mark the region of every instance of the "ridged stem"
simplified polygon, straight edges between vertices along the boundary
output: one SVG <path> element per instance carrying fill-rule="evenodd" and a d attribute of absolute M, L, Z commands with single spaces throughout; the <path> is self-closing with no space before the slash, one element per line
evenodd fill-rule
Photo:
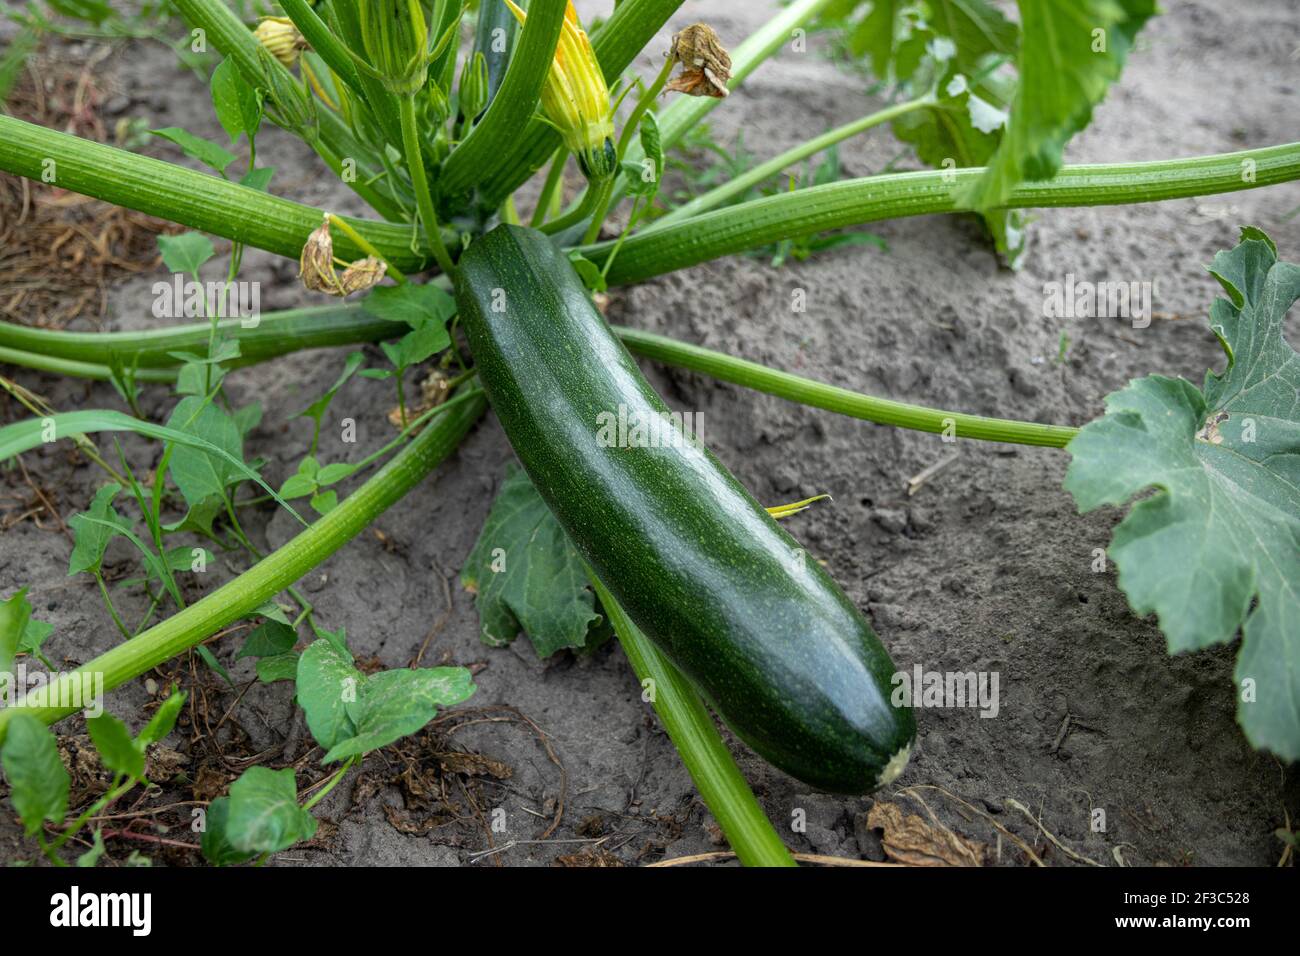
<path fill-rule="evenodd" d="M 653 690 L 652 705 L 702 797 L 740 861 L 745 866 L 791 867 L 797 865 L 755 798 L 722 739 L 713 720 L 697 692 L 628 617 L 596 576 L 589 571 L 590 581 L 643 688 L 648 680 Z"/>
<path fill-rule="evenodd" d="M 551 66 L 565 16 L 565 3 L 533 4 L 497 95 L 494 97 L 485 114 L 447 159 L 441 172 L 438 185 L 441 195 L 456 195 L 489 178 L 509 165 L 512 152 L 521 132 L 536 111 L 542 89 Z M 505 0 L 489 0 L 500 4 Z"/>
<path fill-rule="evenodd" d="M 924 96 L 919 98 L 890 106 L 830 130 L 819 136 L 798 145 L 766 161 L 674 209 L 653 222 L 657 228 L 687 219 L 714 208 L 779 174 L 785 169 L 862 132 L 934 103 L 933 97 Z"/>
<path fill-rule="evenodd" d="M 684 368 L 794 402 L 877 423 L 963 438 L 1050 447 L 1064 447 L 1078 430 L 1072 427 L 984 417 L 883 399 L 809 379 L 689 343 L 637 329 L 615 326 L 614 331 L 631 351 L 664 364 Z M 209 326 L 197 324 L 167 330 L 109 333 L 73 333 L 28 329 L 0 322 L 0 357 L 0 361 L 94 378 L 110 378 L 108 364 L 115 355 L 127 368 L 133 364 L 151 374 L 166 371 L 149 366 L 176 364 L 170 353 L 203 343 Z M 367 315 L 356 305 L 267 315 L 257 330 L 242 329 L 236 319 L 220 326 L 226 335 L 240 340 L 242 360 L 258 361 L 301 348 L 378 340 L 398 336 L 403 326 Z M 54 362 L 72 363 L 56 369 Z"/>
<path fill-rule="evenodd" d="M 775 242 L 835 229 L 899 217 L 971 211 L 957 199 L 963 189 L 983 174 L 982 167 L 953 170 L 911 172 L 848 180 L 760 198 L 661 227 L 654 224 L 626 239 L 607 277 L 611 284 L 629 283 Z M 1019 183 L 1014 189 L 1007 208 L 1060 207 L 1128 204 L 1238 191 L 1300 179 L 1300 142 L 1225 154 L 1136 163 L 1065 166 L 1052 180 Z M 582 254 L 599 265 L 613 248 L 612 241 L 579 248 Z"/>

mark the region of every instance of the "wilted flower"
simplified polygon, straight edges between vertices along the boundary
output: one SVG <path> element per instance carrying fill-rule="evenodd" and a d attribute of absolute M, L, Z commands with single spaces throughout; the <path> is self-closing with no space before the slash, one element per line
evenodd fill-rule
<path fill-rule="evenodd" d="M 288 17 L 267 16 L 261 18 L 254 34 L 262 46 L 286 67 L 292 67 L 298 58 L 300 52 L 308 47 L 307 41 Z"/>
<path fill-rule="evenodd" d="M 379 283 L 385 275 L 387 268 L 387 264 L 372 256 L 348 264 L 343 272 L 340 281 L 344 296 L 361 291 L 366 291 Z"/>
<path fill-rule="evenodd" d="M 669 55 L 673 61 L 682 65 L 682 72 L 667 85 L 664 90 L 679 92 L 694 96 L 709 96 L 721 98 L 729 95 L 727 84 L 731 76 L 731 59 L 714 30 L 705 23 L 697 23 L 689 26 L 673 36 Z"/>
<path fill-rule="evenodd" d="M 307 289 L 341 297 L 371 288 L 382 280 L 387 270 L 387 264 L 374 257 L 366 257 L 347 265 L 341 277 L 337 274 L 328 214 L 321 225 L 311 233 L 300 254 L 300 277 Z"/>
<path fill-rule="evenodd" d="M 614 130 L 613 111 L 605 79 L 586 32 L 582 29 L 571 0 L 567 9 L 551 67 L 541 95 L 543 111 L 558 130 L 567 149 L 574 154 L 588 179 L 605 179 L 617 170 L 617 156 L 613 141 Z M 511 0 L 505 0 L 521 24 L 525 22 L 526 14 Z"/>

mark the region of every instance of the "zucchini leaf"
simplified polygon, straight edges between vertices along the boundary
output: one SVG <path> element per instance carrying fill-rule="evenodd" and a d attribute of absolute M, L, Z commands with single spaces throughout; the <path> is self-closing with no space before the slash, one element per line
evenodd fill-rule
<path fill-rule="evenodd" d="M 1137 32 L 1156 11 L 1154 0 L 1019 0 L 1022 36 L 1018 60 L 1019 84 L 1011 105 L 1008 129 L 985 174 L 970 189 L 964 198 L 976 209 L 985 210 L 1005 204 L 1014 186 L 1021 181 L 1050 179 L 1062 166 L 1062 151 L 1068 140 L 1090 123 L 1093 107 L 1103 99 L 1109 86 L 1118 79 Z"/>
<path fill-rule="evenodd" d="M 891 124 L 896 138 L 914 147 L 920 161 L 938 170 L 985 166 L 997 152 L 1006 128 L 1007 110 L 1016 87 L 1011 65 L 1019 46 L 1019 28 L 984 0 L 932 0 L 926 3 L 876 2 L 861 19 L 853 20 L 855 4 L 845 2 L 827 13 L 846 30 L 846 44 L 855 56 L 869 56 L 874 74 L 882 81 L 901 86 L 904 95 L 914 96 L 930 92 L 935 98 L 934 107 L 905 114 Z M 1020 266 L 1024 250 L 1024 213 L 1018 210 L 989 209 L 982 216 L 998 252 L 1012 269 Z"/>
<path fill-rule="evenodd" d="M 1183 379 L 1149 375 L 1106 397 L 1106 416 L 1086 426 L 1066 448 L 1074 456 L 1064 483 L 1083 513 L 1105 504 L 1121 505 L 1151 489 L 1116 528 L 1108 551 L 1118 570 L 1118 581 L 1136 614 L 1156 613 L 1171 654 L 1229 642 L 1240 628 L 1244 637 L 1237 661 L 1238 718 L 1251 744 L 1288 760 L 1300 758 L 1300 357 L 1282 336 L 1285 314 L 1300 294 L 1300 266 L 1278 261 L 1275 245 L 1262 231 L 1247 227 L 1234 250 L 1217 253 L 1209 269 L 1230 297 L 1213 302 L 1210 325 L 1227 353 L 1227 366 L 1222 373 L 1208 373 L 1201 389 Z"/>
<path fill-rule="evenodd" d="M 590 649 L 609 635 L 589 587 L 585 567 L 575 548 L 523 470 L 511 463 L 478 540 L 461 571 L 461 584 L 476 596 L 482 642 L 491 646 L 503 646 L 512 642 L 522 630 L 528 635 L 539 657 L 546 658 L 565 648 Z"/>

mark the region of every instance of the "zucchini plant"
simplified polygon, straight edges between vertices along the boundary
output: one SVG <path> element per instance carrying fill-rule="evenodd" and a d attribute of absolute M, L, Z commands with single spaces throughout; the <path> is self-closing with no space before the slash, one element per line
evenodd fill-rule
<path fill-rule="evenodd" d="M 211 173 L 136 154 L 0 114 L 0 170 L 171 220 L 192 231 L 159 240 L 167 270 L 201 286 L 216 236 L 232 243 L 222 290 L 238 282 L 242 250 L 251 246 L 297 260 L 307 289 L 348 302 L 231 319 L 199 303 L 191 324 L 91 335 L 0 324 L 0 363 L 113 383 L 128 408 L 59 412 L 9 378 L 0 381 L 33 418 L 0 428 L 0 460 L 54 440 L 72 441 L 109 479 L 77 518 L 70 572 L 93 575 L 123 641 L 0 710 L 1 752 L 14 806 L 51 861 L 91 815 L 147 776 L 142 755 L 170 729 L 183 696 L 167 697 L 169 716 L 132 738 L 119 720 L 91 733 L 115 784 L 69 824 L 67 783 L 46 727 L 82 709 L 74 693 L 88 677 L 107 692 L 192 649 L 228 679 L 207 641 L 242 621 L 252 628 L 238 654 L 255 658 L 260 681 L 290 681 L 329 774 L 308 798 L 290 771 L 253 767 L 207 808 L 202 851 L 215 864 L 260 860 L 315 833 L 311 808 L 369 753 L 417 731 L 475 690 L 467 669 L 441 667 L 365 673 L 294 585 L 436 468 L 491 406 L 526 471 L 510 473 L 460 578 L 476 594 L 484 642 L 500 645 L 525 632 L 543 656 L 617 638 L 726 837 L 746 865 L 794 863 L 731 759 L 706 706 L 773 765 L 823 790 L 864 794 L 905 772 L 916 719 L 889 699 L 893 665 L 882 641 L 833 579 L 777 522 L 811 503 L 761 506 L 672 413 L 640 374 L 634 355 L 871 422 L 971 439 L 1067 449 L 1074 458 L 1065 485 L 1082 510 L 1144 496 L 1116 531 L 1111 553 L 1134 611 L 1156 613 L 1174 651 L 1245 637 L 1238 665 L 1242 726 L 1251 743 L 1289 760 L 1300 756 L 1295 592 L 1300 524 L 1300 363 L 1280 332 L 1300 274 L 1256 228 L 1211 266 L 1228 295 L 1211 313 L 1228 365 L 1201 386 L 1152 375 L 1109 397 L 1105 416 L 1081 429 L 915 406 L 818 382 L 639 329 L 608 327 L 592 296 L 725 255 L 775 248 L 777 262 L 865 238 L 849 229 L 887 218 L 938 213 L 977 214 L 1008 268 L 1025 257 L 1026 208 L 1136 203 L 1257 188 L 1300 178 L 1300 143 L 1141 163 L 1062 166 L 1062 150 L 1117 79 L 1154 0 L 1020 0 L 1018 25 L 983 0 L 954 4 L 795 0 L 734 47 L 701 22 L 658 41 L 680 0 L 624 0 L 590 33 L 567 1 L 282 0 L 277 15 L 246 23 L 222 0 L 171 0 L 212 68 L 212 105 L 229 142 L 212 142 L 178 127 L 153 132 Z M 831 30 L 890 95 L 886 106 L 676 201 L 661 185 L 675 148 L 701 138 L 706 118 L 768 58 L 814 29 Z M 242 367 L 307 348 L 379 342 L 388 365 L 370 368 L 353 352 L 332 388 L 300 413 L 314 429 L 309 452 L 277 490 L 242 450 L 261 407 L 233 407 L 224 383 Z M 399 436 L 356 463 L 321 462 L 320 421 L 337 392 L 352 376 L 391 383 Z M 276 196 L 256 138 L 267 123 L 297 135 L 374 216 L 349 218 Z M 843 180 L 833 152 L 838 143 L 886 124 L 932 169 Z M 140 551 L 150 612 L 138 623 L 121 619 L 100 569 L 105 549 L 118 536 Z M 0 673 L 22 656 L 40 661 L 48 633 L 19 591 L 0 606 Z M 191 603 L 176 579 L 211 546 L 245 553 L 252 567 Z M 263 500 L 287 509 L 302 528 L 286 545 L 263 555 L 240 526 L 244 509 Z M 162 457 L 151 482 L 101 452 L 93 436 L 125 431 L 161 443 Z M 136 396 L 153 387 L 172 387 L 178 397 L 165 423 L 147 419 Z M 409 369 L 432 367 L 436 396 L 407 395 Z M 805 183 L 771 184 L 821 154 L 827 157 Z M 652 76 L 630 69 L 643 50 L 665 54 Z M 1190 559 L 1177 569 L 1152 559 L 1172 548 Z M 342 497 L 339 489 L 382 461 L 384 465 Z M 582 188 L 566 205 L 565 183 L 575 169 Z"/>

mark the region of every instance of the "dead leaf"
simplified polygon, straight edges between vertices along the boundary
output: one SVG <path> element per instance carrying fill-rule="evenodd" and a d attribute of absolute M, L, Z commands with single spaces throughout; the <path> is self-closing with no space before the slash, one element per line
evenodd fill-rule
<path fill-rule="evenodd" d="M 501 762 L 473 753 L 452 751 L 436 755 L 442 771 L 470 776 L 489 776 L 502 780 L 510 778 L 513 773 L 512 768 Z"/>
<path fill-rule="evenodd" d="M 887 856 L 905 865 L 918 866 L 983 866 L 985 845 L 960 836 L 947 828 L 931 824 L 916 814 L 905 815 L 899 805 L 877 800 L 868 813 L 867 824 L 870 828 L 883 830 L 882 846 Z"/>

